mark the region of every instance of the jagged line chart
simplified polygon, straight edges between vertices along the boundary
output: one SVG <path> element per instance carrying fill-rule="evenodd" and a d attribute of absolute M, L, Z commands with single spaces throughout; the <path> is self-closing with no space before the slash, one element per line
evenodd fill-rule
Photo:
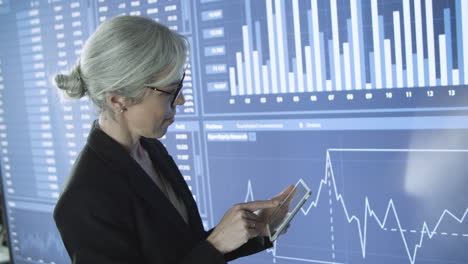
<path fill-rule="evenodd" d="M 47 211 L 31 210 L 20 208 L 10 208 L 9 212 L 11 243 L 11 249 L 14 253 L 12 256 L 16 262 L 25 262 L 51 264 L 63 264 L 70 263 L 70 260 L 58 231 L 53 220 L 52 213 Z"/>
<path fill-rule="evenodd" d="M 21 249 L 17 249 L 26 251 L 24 252 L 37 251 L 40 256 L 51 257 L 46 254 L 51 251 L 51 250 L 57 254 L 59 254 L 60 259 L 67 259 L 68 257 L 64 249 L 62 242 L 59 237 L 55 236 L 54 234 L 48 233 L 46 237 L 43 237 L 44 234 L 37 233 L 28 234 L 20 235 L 19 240 L 22 241 Z M 42 258 L 37 261 L 44 263 L 46 263 Z M 51 261 L 50 264 L 54 264 L 57 262 Z M 32 257 L 24 257 L 27 258 L 32 260 Z"/>
<path fill-rule="evenodd" d="M 391 215 L 397 220 L 397 232 L 399 232 L 401 240 L 403 244 L 410 264 L 415 264 L 418 250 L 422 248 L 426 240 L 434 238 L 438 231 L 439 227 L 444 220 L 450 218 L 460 224 L 468 219 L 468 205 L 463 214 L 458 216 L 446 209 L 442 211 L 435 225 L 431 226 L 424 221 L 419 231 L 420 237 L 414 246 L 408 244 L 406 235 L 407 231 L 400 222 L 397 208 L 392 199 L 389 200 L 384 214 L 380 217 L 374 210 L 367 196 L 365 198 L 365 212 L 363 218 L 352 214 L 348 211 L 345 200 L 337 187 L 331 156 L 331 152 L 429 152 L 461 152 L 468 153 L 468 150 L 434 149 L 340 149 L 336 148 L 326 150 L 326 157 L 325 176 L 320 182 L 319 186 L 316 192 L 316 198 L 311 202 L 307 208 L 301 208 L 301 211 L 304 216 L 308 215 L 312 209 L 317 207 L 326 188 L 328 186 L 334 194 L 334 200 L 340 204 L 348 223 L 354 223 L 358 231 L 362 257 L 366 259 L 367 235 L 367 228 L 369 221 L 373 220 L 382 230 L 387 230 L 386 224 Z M 273 255 L 274 263 L 278 259 L 283 259 L 315 263 L 332 264 L 344 264 L 340 262 L 328 261 L 324 261 L 298 258 L 287 256 L 281 256 L 277 254 L 277 242 L 275 242 L 273 248 L 266 250 Z M 254 200 L 254 194 L 252 185 L 249 179 L 245 202 Z M 468 238 L 468 234 L 461 234 L 461 236 Z"/>

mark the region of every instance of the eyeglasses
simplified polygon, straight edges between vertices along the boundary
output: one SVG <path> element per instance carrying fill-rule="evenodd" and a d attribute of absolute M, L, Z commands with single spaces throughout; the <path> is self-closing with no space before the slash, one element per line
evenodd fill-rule
<path fill-rule="evenodd" d="M 176 88 L 175 92 L 170 92 L 160 89 L 156 87 L 150 86 L 146 86 L 144 87 L 154 90 L 152 91 L 157 91 L 170 95 L 174 96 L 173 97 L 171 101 L 171 105 L 174 105 L 176 99 L 180 96 L 180 92 L 183 86 L 183 82 L 185 77 L 185 70 L 182 77 L 182 78 L 178 84 L 177 89 Z"/>

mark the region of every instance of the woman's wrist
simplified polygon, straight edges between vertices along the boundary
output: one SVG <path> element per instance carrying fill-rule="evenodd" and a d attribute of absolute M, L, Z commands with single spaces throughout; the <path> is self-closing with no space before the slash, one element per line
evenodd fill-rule
<path fill-rule="evenodd" d="M 215 248 L 223 254 L 227 253 L 225 252 L 221 249 L 220 242 L 216 237 L 217 236 L 212 234 L 206 239 L 208 243 L 209 243 Z"/>

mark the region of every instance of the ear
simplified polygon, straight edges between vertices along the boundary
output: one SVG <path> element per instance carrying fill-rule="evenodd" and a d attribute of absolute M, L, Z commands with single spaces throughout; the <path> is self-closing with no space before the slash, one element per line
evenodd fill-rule
<path fill-rule="evenodd" d="M 106 102 L 114 112 L 120 112 L 121 109 L 126 109 L 126 105 L 125 98 L 126 97 L 114 95 L 116 96 L 110 96 L 106 98 Z"/>

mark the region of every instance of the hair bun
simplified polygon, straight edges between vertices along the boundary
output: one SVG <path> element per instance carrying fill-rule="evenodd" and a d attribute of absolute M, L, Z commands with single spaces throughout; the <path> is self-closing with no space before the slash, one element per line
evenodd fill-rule
<path fill-rule="evenodd" d="M 65 94 L 70 98 L 74 99 L 78 99 L 82 97 L 86 94 L 86 89 L 80 73 L 79 64 L 68 74 L 57 74 L 55 77 L 55 81 L 58 88 L 64 91 Z"/>

